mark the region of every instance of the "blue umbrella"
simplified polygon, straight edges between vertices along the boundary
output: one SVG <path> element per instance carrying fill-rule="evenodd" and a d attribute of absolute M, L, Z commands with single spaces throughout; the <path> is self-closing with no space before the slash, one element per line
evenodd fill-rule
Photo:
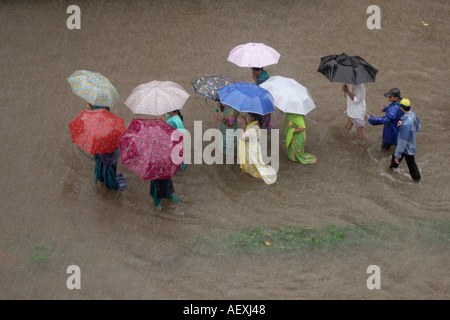
<path fill-rule="evenodd" d="M 270 92 L 263 88 L 255 84 L 243 82 L 237 82 L 219 89 L 218 92 L 221 103 L 228 105 L 241 112 L 248 112 L 263 115 L 275 111 L 274 104 L 274 99 Z"/>

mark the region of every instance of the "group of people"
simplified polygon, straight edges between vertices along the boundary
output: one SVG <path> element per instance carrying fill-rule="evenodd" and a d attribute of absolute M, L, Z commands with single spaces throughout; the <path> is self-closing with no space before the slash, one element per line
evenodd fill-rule
<path fill-rule="evenodd" d="M 389 106 L 382 106 L 380 110 L 386 114 L 382 117 L 375 117 L 372 115 L 366 115 L 365 88 L 364 84 L 350 86 L 344 85 L 342 89 L 347 97 L 347 107 L 346 111 L 347 117 L 345 129 L 349 132 L 354 124 L 358 134 L 367 139 L 369 139 L 364 129 L 366 119 L 372 126 L 384 125 L 382 137 L 382 143 L 381 148 L 387 150 L 392 146 L 395 146 L 395 150 L 392 156 L 390 167 L 392 170 L 396 170 L 404 157 L 406 160 L 411 177 L 415 181 L 421 180 L 420 172 L 416 163 L 414 155 L 417 147 L 416 140 L 416 134 L 420 129 L 420 120 L 411 108 L 411 103 L 409 99 L 402 99 L 399 88 L 394 88 L 383 95 L 390 100 Z"/>
<path fill-rule="evenodd" d="M 416 114 L 411 109 L 411 101 L 402 98 L 399 89 L 394 88 L 383 95 L 389 99 L 389 106 L 382 106 L 380 110 L 386 114 L 382 117 L 375 117 L 371 115 L 366 115 L 365 88 L 364 83 L 359 85 L 344 85 L 342 89 L 347 99 L 347 107 L 345 112 L 347 116 L 345 128 L 348 132 L 355 126 L 358 134 L 368 140 L 364 127 L 366 119 L 371 125 L 384 125 L 381 148 L 386 150 L 395 145 L 390 165 L 390 169 L 396 169 L 405 157 L 412 179 L 416 181 L 420 180 L 421 176 L 414 157 L 416 149 L 416 132 L 420 130 L 420 122 Z M 241 171 L 263 180 L 266 184 L 273 184 L 277 178 L 276 170 L 263 162 L 260 146 L 260 129 L 272 130 L 277 126 L 272 122 L 270 113 L 266 115 L 251 113 L 240 114 L 236 109 L 218 102 L 221 115 L 217 114 L 213 116 L 213 120 L 220 121 L 220 130 L 223 136 L 221 149 L 224 156 L 232 152 L 239 155 Z M 303 164 L 313 164 L 317 162 L 317 158 L 304 150 L 306 135 L 306 129 L 304 116 L 299 114 L 285 113 L 284 130 L 286 141 L 287 156 L 290 160 Z M 95 183 L 101 180 L 109 189 L 122 191 L 126 189 L 127 183 L 123 175 L 117 173 L 117 162 L 120 153 L 118 147 L 114 152 L 95 155 Z M 156 207 L 161 208 L 161 199 L 166 199 L 175 203 L 182 200 L 174 194 L 172 179 L 150 180 L 150 195 Z M 161 116 L 161 119 L 176 129 L 184 133 L 183 117 L 178 109 Z M 270 78 L 267 71 L 262 68 L 252 68 L 252 76 L 255 84 L 259 85 Z M 239 117 L 243 134 L 239 137 L 233 134 L 228 134 L 228 128 L 233 132 L 239 128 L 238 121 Z M 89 104 L 87 108 L 94 109 L 104 108 L 109 111 L 109 107 L 95 106 Z M 186 164 L 182 163 L 181 170 L 185 169 Z"/>
<path fill-rule="evenodd" d="M 255 177 L 262 179 L 265 183 L 270 184 L 274 183 L 277 177 L 276 172 L 271 166 L 264 163 L 262 156 L 259 142 L 260 138 L 260 130 L 265 129 L 269 131 L 277 126 L 271 121 L 271 112 L 265 115 L 261 115 L 254 113 L 246 113 L 240 117 L 243 133 L 238 143 L 233 131 L 239 128 L 238 124 L 239 112 L 235 109 L 219 102 L 219 110 L 222 112 L 222 116 L 214 115 L 213 119 L 221 122 L 220 127 L 223 136 L 222 143 L 223 154 L 226 155 L 232 153 L 239 154 L 240 166 L 243 171 Z M 285 113 L 284 132 L 286 136 L 286 141 L 287 155 L 290 160 L 304 164 L 313 164 L 317 162 L 317 158 L 313 155 L 308 153 L 304 150 L 306 135 L 306 129 L 304 116 L 299 114 Z M 260 85 L 270 77 L 265 69 L 252 67 L 252 77 L 255 84 Z"/>
<path fill-rule="evenodd" d="M 411 103 L 409 99 L 402 99 L 399 88 L 394 88 L 383 95 L 389 99 L 390 105 L 381 107 L 381 111 L 386 113 L 383 117 L 375 117 L 371 115 L 366 115 L 365 83 L 357 85 L 343 85 L 342 89 L 346 96 L 347 106 L 345 112 L 347 116 L 345 128 L 348 133 L 354 125 L 358 134 L 365 139 L 369 139 L 364 129 L 366 120 L 373 126 L 384 124 L 381 149 L 388 150 L 391 146 L 395 146 L 390 165 L 391 170 L 397 169 L 401 161 L 405 157 L 412 178 L 415 182 L 422 179 L 414 156 L 416 149 L 416 134 L 420 129 L 420 120 L 411 108 Z M 293 161 L 304 164 L 313 164 L 317 162 L 317 157 L 305 151 L 306 129 L 304 116 L 299 114 L 285 113 L 284 130 L 286 141 L 286 149 L 288 158 Z M 257 154 L 259 148 L 252 148 L 250 142 L 238 144 L 246 147 L 246 154 L 240 147 L 239 154 L 241 162 L 241 169 L 251 175 L 262 179 L 268 184 L 274 183 L 276 179 L 276 174 L 272 168 L 264 163 L 260 154 Z M 243 143 L 246 137 L 253 136 L 256 141 L 253 145 L 258 147 L 259 133 L 260 128 L 270 130 L 277 127 L 272 123 L 270 113 L 263 116 L 257 114 L 247 113 L 242 119 L 244 133 L 241 137 Z M 237 121 L 239 113 L 234 109 L 219 102 L 222 117 L 216 115 L 214 119 L 222 122 L 220 127 L 223 134 L 223 149 L 224 155 L 234 148 L 227 148 L 230 144 L 236 146 L 236 140 L 234 135 L 226 135 L 226 129 L 237 129 Z M 267 71 L 262 68 L 251 68 L 253 81 L 258 85 L 270 78 Z"/>
<path fill-rule="evenodd" d="M 119 148 L 117 148 L 111 153 L 94 154 L 95 164 L 94 174 L 95 176 L 95 184 L 99 181 L 105 184 L 108 189 L 122 191 L 126 190 L 127 186 L 127 182 L 122 174 L 117 174 L 117 165 L 120 154 Z M 172 202 L 181 202 L 180 198 L 174 194 L 174 189 L 172 179 L 159 179 L 155 180 L 150 180 L 150 195 L 153 200 L 156 207 L 161 209 L 161 200 L 165 198 Z M 183 116 L 179 110 L 175 110 L 168 113 L 161 115 L 160 118 L 176 129 L 184 132 Z M 110 111 L 110 107 L 100 106 L 95 106 L 88 103 L 87 108 L 91 110 L 103 109 Z M 185 165 L 183 162 L 180 167 L 183 171 L 185 169 Z"/>

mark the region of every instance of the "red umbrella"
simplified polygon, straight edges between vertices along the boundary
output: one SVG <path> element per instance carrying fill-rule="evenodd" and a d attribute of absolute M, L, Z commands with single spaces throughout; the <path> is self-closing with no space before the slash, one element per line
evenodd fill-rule
<path fill-rule="evenodd" d="M 169 179 L 174 175 L 184 160 L 182 145 L 178 145 L 182 142 L 182 135 L 179 131 L 173 134 L 177 130 L 162 120 L 160 119 L 133 119 L 131 123 L 119 139 L 119 146 L 121 157 L 121 163 L 134 172 L 144 180 L 153 179 Z"/>
<path fill-rule="evenodd" d="M 96 110 L 83 110 L 70 122 L 69 126 L 71 134 L 72 142 L 80 147 L 90 154 L 112 153 L 118 146 L 118 138 L 125 130 L 124 120 L 110 112 L 104 109 L 98 109 Z"/>

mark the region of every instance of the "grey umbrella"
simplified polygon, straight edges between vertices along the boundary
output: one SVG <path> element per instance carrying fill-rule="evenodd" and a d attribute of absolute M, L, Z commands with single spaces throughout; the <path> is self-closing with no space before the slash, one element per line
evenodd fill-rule
<path fill-rule="evenodd" d="M 327 77 L 332 82 L 337 82 L 357 85 L 362 83 L 375 82 L 375 78 L 378 70 L 371 65 L 362 58 L 358 56 L 349 56 L 344 53 L 339 55 L 331 55 L 323 57 L 322 56 L 318 71 Z"/>

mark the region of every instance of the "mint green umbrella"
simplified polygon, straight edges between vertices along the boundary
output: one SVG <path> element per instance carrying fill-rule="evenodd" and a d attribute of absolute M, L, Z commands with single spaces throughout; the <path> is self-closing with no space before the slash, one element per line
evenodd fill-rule
<path fill-rule="evenodd" d="M 119 100 L 119 95 L 115 87 L 111 84 L 110 80 L 99 73 L 83 70 L 77 70 L 67 79 L 74 93 L 82 98 L 92 105 L 95 106 L 113 107 Z"/>

